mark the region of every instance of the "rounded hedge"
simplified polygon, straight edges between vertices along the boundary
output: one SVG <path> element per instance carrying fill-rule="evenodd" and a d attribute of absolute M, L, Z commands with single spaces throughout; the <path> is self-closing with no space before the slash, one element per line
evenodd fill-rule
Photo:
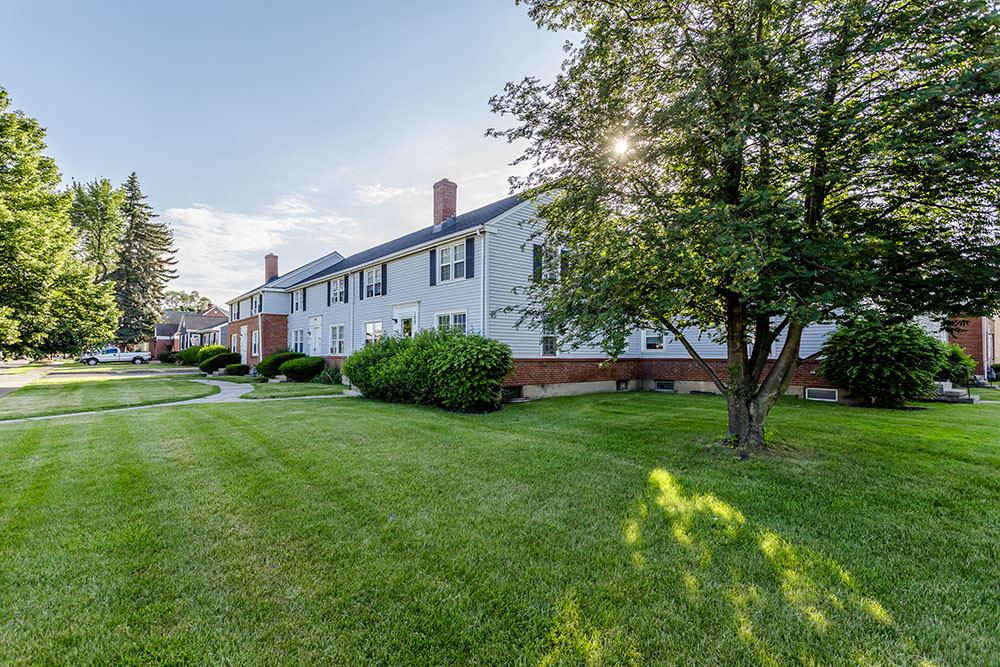
<path fill-rule="evenodd" d="M 865 321 L 838 329 L 827 340 L 828 349 L 822 361 L 822 374 L 832 383 L 865 397 L 871 406 L 883 408 L 902 408 L 906 401 L 933 393 L 935 389 L 934 379 L 945 359 L 945 345 L 915 324 L 901 324 L 885 326 Z"/>
<path fill-rule="evenodd" d="M 229 365 L 233 364 L 237 364 L 241 362 L 241 354 L 226 352 L 214 356 L 200 363 L 198 369 L 205 373 L 212 373 Z"/>
<path fill-rule="evenodd" d="M 203 346 L 192 346 L 177 353 L 175 360 L 179 359 L 184 365 L 196 365 L 199 363 L 198 356 Z"/>
<path fill-rule="evenodd" d="M 286 361 L 293 359 L 305 357 L 305 354 L 297 352 L 278 352 L 260 361 L 255 368 L 258 373 L 267 377 L 272 378 L 279 373 L 280 366 Z"/>
<path fill-rule="evenodd" d="M 167 351 L 169 352 L 164 352 L 159 355 L 158 359 L 160 363 L 167 364 L 173 364 L 175 357 L 175 353 Z"/>
<path fill-rule="evenodd" d="M 299 357 L 284 362 L 279 368 L 279 372 L 291 381 L 298 382 L 306 382 L 311 380 L 321 373 L 326 367 L 326 360 L 320 357 Z"/>
<path fill-rule="evenodd" d="M 411 338 L 389 338 L 358 351 L 344 362 L 343 374 L 368 397 L 386 401 L 438 405 L 451 410 L 467 412 L 482 412 L 496 409 L 500 403 L 502 379 L 511 371 L 511 352 L 509 347 L 492 339 L 456 331 L 426 330 Z"/>
<path fill-rule="evenodd" d="M 248 364 L 237 363 L 226 365 L 225 368 L 225 375 L 230 376 L 247 376 L 250 370 Z"/>
<path fill-rule="evenodd" d="M 220 345 L 209 345 L 201 347 L 198 353 L 197 360 L 198 364 L 210 358 L 220 354 L 229 352 L 229 350 L 226 346 Z"/>

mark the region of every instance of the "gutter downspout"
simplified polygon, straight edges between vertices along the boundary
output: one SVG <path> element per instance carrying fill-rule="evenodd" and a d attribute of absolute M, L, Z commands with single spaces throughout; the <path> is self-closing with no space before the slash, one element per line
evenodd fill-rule
<path fill-rule="evenodd" d="M 482 240 L 482 270 L 480 271 L 481 293 L 481 335 L 488 338 L 488 322 L 487 318 L 488 308 L 487 276 L 489 263 L 488 260 L 488 235 L 484 227 L 480 227 L 477 231 L 477 235 L 481 236 Z"/>

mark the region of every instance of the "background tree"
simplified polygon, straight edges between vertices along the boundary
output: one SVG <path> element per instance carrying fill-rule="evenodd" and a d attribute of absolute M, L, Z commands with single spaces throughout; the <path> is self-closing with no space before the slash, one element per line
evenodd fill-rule
<path fill-rule="evenodd" d="M 164 293 L 163 306 L 164 309 L 196 311 L 206 310 L 212 303 L 208 297 L 202 297 L 197 290 L 189 292 L 169 290 Z"/>
<path fill-rule="evenodd" d="M 122 187 L 121 214 L 125 222 L 124 232 L 113 278 L 116 282 L 115 301 L 122 314 L 115 337 L 125 345 L 132 345 L 153 335 L 158 320 L 166 286 L 177 274 L 172 268 L 175 264 L 172 232 L 165 223 L 155 221 L 156 216 L 146 201 L 134 171 Z"/>
<path fill-rule="evenodd" d="M 110 286 L 93 287 L 95 274 L 72 255 L 78 240 L 69 221 L 70 194 L 58 192 L 60 177 L 53 159 L 43 155 L 45 133 L 36 120 L 27 117 L 20 110 L 10 110 L 10 100 L 6 91 L 0 87 L 0 354 L 17 354 L 43 350 L 54 352 L 74 352 L 74 347 L 63 349 L 57 343 L 58 332 L 77 331 L 75 340 L 85 340 L 101 333 L 100 322 L 115 314 L 109 300 Z M 65 307 L 67 290 L 80 279 L 87 283 L 87 308 L 73 311 Z"/>
<path fill-rule="evenodd" d="M 676 336 L 728 400 L 729 438 L 745 454 L 764 445 L 764 421 L 800 366 L 800 333 L 811 323 L 849 320 L 872 310 L 886 323 L 905 321 L 920 313 L 988 314 L 1000 302 L 996 218 L 1000 172 L 998 144 L 998 18 L 991 5 L 976 0 L 928 0 L 924 2 L 845 0 L 521 0 L 541 27 L 582 31 L 582 42 L 569 50 L 562 73 L 549 85 L 528 77 L 491 100 L 493 111 L 517 118 L 517 126 L 488 133 L 528 144 L 520 160 L 534 165 L 530 176 L 512 181 L 513 188 L 540 199 L 546 277 L 533 283 L 521 320 L 537 324 L 543 319 L 569 346 L 600 338 L 612 358 L 622 351 L 626 335 L 637 327 L 654 327 Z M 727 345 L 727 372 L 719 372 L 699 356 L 687 337 L 701 331 Z M 772 344 L 781 351 L 768 363 Z"/>
<path fill-rule="evenodd" d="M 117 266 L 125 225 L 122 213 L 123 194 L 121 190 L 116 190 L 108 179 L 102 178 L 84 184 L 74 181 L 71 187 L 73 198 L 70 210 L 70 219 L 79 236 L 79 255 L 86 263 L 95 268 L 96 282 L 104 282 L 109 279 Z"/>

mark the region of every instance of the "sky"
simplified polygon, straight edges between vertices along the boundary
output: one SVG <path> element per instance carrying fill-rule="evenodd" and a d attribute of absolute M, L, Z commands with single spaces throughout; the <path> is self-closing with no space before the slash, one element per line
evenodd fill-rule
<path fill-rule="evenodd" d="M 504 84 L 531 75 L 550 81 L 559 70 L 567 35 L 540 30 L 513 0 L 402 0 L 283 2 L 180 0 L 168 2 L 74 2 L 5 2 L 0 50 L 0 87 L 7 89 L 13 104 L 47 128 L 47 154 L 55 159 L 65 183 L 103 177 L 120 184 L 135 170 L 149 202 L 174 231 L 179 275 L 169 289 L 196 290 L 220 303 L 263 281 L 263 255 L 276 252 L 281 274 L 334 250 L 346 256 L 432 223 L 432 184 L 445 176 L 458 184 L 459 214 L 507 196 L 517 147 L 483 135 L 487 128 L 511 123 L 489 112 L 489 96 L 502 92 Z"/>

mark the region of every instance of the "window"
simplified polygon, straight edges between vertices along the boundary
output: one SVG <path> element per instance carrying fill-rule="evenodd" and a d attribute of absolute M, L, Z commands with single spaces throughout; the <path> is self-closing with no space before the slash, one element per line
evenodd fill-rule
<path fill-rule="evenodd" d="M 301 353 L 304 352 L 304 337 L 302 328 L 293 330 L 292 351 Z"/>
<path fill-rule="evenodd" d="M 331 303 L 337 303 L 341 302 L 344 290 L 344 278 L 338 278 L 331 281 Z"/>
<path fill-rule="evenodd" d="M 296 311 L 302 310 L 302 291 L 293 291 L 293 312 L 298 312 Z"/>
<path fill-rule="evenodd" d="M 542 356 L 557 356 L 557 338 L 555 328 L 550 325 L 543 323 L 541 341 L 541 352 Z"/>
<path fill-rule="evenodd" d="M 256 298 L 252 297 L 250 301 L 250 316 L 257 314 L 258 310 L 258 303 Z"/>
<path fill-rule="evenodd" d="M 466 271 L 465 266 L 465 242 L 464 241 L 454 245 L 441 248 L 440 252 L 439 273 L 439 282 L 446 282 L 452 280 L 465 278 Z"/>
<path fill-rule="evenodd" d="M 382 294 L 381 267 L 365 270 L 365 294 L 366 298 L 380 295 Z"/>
<path fill-rule="evenodd" d="M 376 322 L 365 322 L 365 345 L 367 346 L 380 341 L 382 337 L 382 324 L 381 320 Z"/>
<path fill-rule="evenodd" d="M 645 333 L 645 349 L 650 350 L 661 350 L 664 348 L 663 339 L 663 335 L 660 333 L 655 331 L 647 330 Z"/>
<path fill-rule="evenodd" d="M 234 353 L 238 352 L 238 334 L 231 334 L 231 347 L 230 351 Z"/>
<path fill-rule="evenodd" d="M 458 312 L 454 313 L 445 313 L 437 315 L 437 328 L 446 330 L 455 329 L 465 332 L 467 318 L 465 312 Z"/>
<path fill-rule="evenodd" d="M 251 335 L 251 355 L 258 356 L 259 352 L 259 330 L 254 330 Z"/>
<path fill-rule="evenodd" d="M 344 325 L 332 325 L 330 328 L 330 343 L 329 354 L 344 354 Z"/>

